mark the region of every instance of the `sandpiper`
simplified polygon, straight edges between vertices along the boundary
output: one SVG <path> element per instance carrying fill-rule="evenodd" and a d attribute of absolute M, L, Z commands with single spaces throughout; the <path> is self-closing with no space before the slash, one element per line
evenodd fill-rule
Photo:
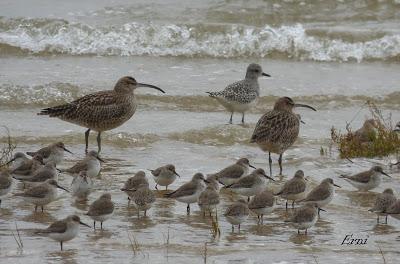
<path fill-rule="evenodd" d="M 227 220 L 232 226 L 232 232 L 234 232 L 234 225 L 238 225 L 238 229 L 240 233 L 240 225 L 248 218 L 250 210 L 249 209 L 246 201 L 242 199 L 239 199 L 238 201 L 228 206 L 224 214 Z"/>
<path fill-rule="evenodd" d="M 399 199 L 391 205 L 386 211 L 386 215 L 387 214 L 391 216 L 396 219 L 400 220 L 400 199 Z"/>
<path fill-rule="evenodd" d="M 249 209 L 257 215 L 258 219 L 258 223 L 263 223 L 263 218 L 265 214 L 270 214 L 274 209 L 274 204 L 275 198 L 272 192 L 268 190 L 264 190 L 264 191 L 255 195 L 251 200 L 248 205 Z"/>
<path fill-rule="evenodd" d="M 154 170 L 150 170 L 153 176 L 153 178 L 156 183 L 155 189 L 159 190 L 158 189 L 157 187 L 158 185 L 162 186 L 165 186 L 165 190 L 168 190 L 168 185 L 172 184 L 176 179 L 177 175 L 179 177 L 181 176 L 176 172 L 175 167 L 175 166 L 171 164 L 166 165 L 158 168 Z"/>
<path fill-rule="evenodd" d="M 300 230 L 305 230 L 305 234 L 307 235 L 307 230 L 313 226 L 314 226 L 318 219 L 318 214 L 320 210 L 324 211 L 326 210 L 320 209 L 316 203 L 310 203 L 296 209 L 290 219 L 284 221 L 287 222 L 291 222 L 296 229 L 298 230 L 298 234 L 300 234 Z"/>
<path fill-rule="evenodd" d="M 373 119 L 369 119 L 365 121 L 362 127 L 354 132 L 354 136 L 358 139 L 360 143 L 365 143 L 373 141 L 375 139 L 377 132 L 378 127 L 379 129 L 379 124 L 377 120 Z"/>
<path fill-rule="evenodd" d="M 149 188 L 149 184 L 147 183 L 143 183 L 138 186 L 138 188 L 133 192 L 133 196 L 132 199 L 136 205 L 137 210 L 138 214 L 138 218 L 140 215 L 140 211 L 144 211 L 144 216 L 146 216 L 147 210 L 149 210 L 152 206 L 152 204 L 156 201 L 156 197 L 154 193 Z"/>
<path fill-rule="evenodd" d="M 104 193 L 96 200 L 90 205 L 89 210 L 86 214 L 87 215 L 93 219 L 94 223 L 93 227 L 96 229 L 96 221 L 100 221 L 101 225 L 101 230 L 102 228 L 103 222 L 110 218 L 113 214 L 114 210 L 114 204 L 111 199 L 111 194 L 107 193 Z"/>
<path fill-rule="evenodd" d="M 206 188 L 200 195 L 198 199 L 198 204 L 203 213 L 204 217 L 206 215 L 206 211 L 208 211 L 211 217 L 214 210 L 217 218 L 217 206 L 220 202 L 219 194 L 215 188 L 212 186 L 214 185 L 210 183 L 212 182 L 208 183 Z"/>
<path fill-rule="evenodd" d="M 97 151 L 93 150 L 89 152 L 83 160 L 79 161 L 71 167 L 67 169 L 61 170 L 61 172 L 65 172 L 74 176 L 78 174 L 82 171 L 86 171 L 86 176 L 92 178 L 98 176 L 99 173 L 101 168 L 101 162 L 105 163 L 104 162 L 104 160 L 100 158 Z"/>
<path fill-rule="evenodd" d="M 285 199 L 286 199 L 286 211 L 288 208 L 288 201 L 292 201 L 292 208 L 294 208 L 294 205 L 295 201 L 303 199 L 306 197 L 306 180 L 304 177 L 304 172 L 301 170 L 297 170 L 293 178 L 289 180 L 284 184 L 282 188 L 276 195 L 278 195 Z"/>
<path fill-rule="evenodd" d="M 203 177 L 205 176 L 201 173 L 197 173 L 192 177 L 191 181 L 186 183 L 179 187 L 176 191 L 169 193 L 165 195 L 166 197 L 173 198 L 180 202 L 188 204 L 187 205 L 187 212 L 189 215 L 190 211 L 190 204 L 197 202 L 200 195 L 205 188 L 205 183 L 203 182 L 209 182 Z"/>
<path fill-rule="evenodd" d="M 52 239 L 56 241 L 60 242 L 61 252 L 63 249 L 63 242 L 65 242 L 71 240 L 76 237 L 79 231 L 79 225 L 83 225 L 89 227 L 90 229 L 90 226 L 84 223 L 80 220 L 79 216 L 75 215 L 71 215 L 66 218 L 62 220 L 56 221 L 49 226 L 48 228 L 42 230 L 38 230 L 34 233 L 38 234 L 42 234 L 46 235 Z"/>
<path fill-rule="evenodd" d="M 26 162 L 30 160 L 29 159 L 25 154 L 21 152 L 18 152 L 14 154 L 12 159 L 11 159 L 4 165 L 8 165 L 9 172 L 10 171 L 12 171 L 19 167 Z"/>
<path fill-rule="evenodd" d="M 140 185 L 145 184 L 149 184 L 144 171 L 138 171 L 134 176 L 130 178 L 124 183 L 124 187 L 120 189 L 123 191 L 128 195 L 128 207 L 130 202 L 133 197 L 134 192 L 138 189 Z"/>
<path fill-rule="evenodd" d="M 280 175 L 282 175 L 282 154 L 297 140 L 299 133 L 299 124 L 300 122 L 298 116 L 293 112 L 293 108 L 298 107 L 304 107 L 316 111 L 316 109 L 308 105 L 295 103 L 290 97 L 280 97 L 275 103 L 273 110 L 269 111 L 262 116 L 257 123 L 252 136 L 250 142 L 255 143 L 265 152 L 268 152 L 269 156 L 269 162 L 270 174 L 272 177 L 272 165 L 271 152 L 274 153 L 279 154 L 279 159 Z"/>
<path fill-rule="evenodd" d="M 61 189 L 65 191 L 70 192 L 69 191 L 59 185 L 58 185 L 57 181 L 53 179 L 50 179 L 46 181 L 45 182 L 27 189 L 22 193 L 17 193 L 13 195 L 17 196 L 21 196 L 23 200 L 27 202 L 35 205 L 35 213 L 37 210 L 38 206 L 40 206 L 43 213 L 44 207 L 44 206 L 54 201 L 57 197 L 57 188 Z"/>
<path fill-rule="evenodd" d="M 217 180 L 217 176 L 214 174 L 210 174 L 212 175 L 207 175 L 206 180 L 210 183 L 207 183 L 207 186 L 211 186 L 214 190 L 219 191 L 219 182 Z"/>
<path fill-rule="evenodd" d="M 21 165 L 11 171 L 11 175 L 12 173 L 17 179 L 19 176 L 24 177 L 28 177 L 28 178 L 36 171 L 44 165 L 43 158 L 39 153 L 38 155 L 36 155 L 30 159 L 26 159 L 23 163 L 22 161 Z"/>
<path fill-rule="evenodd" d="M 48 163 L 49 161 L 53 161 L 57 165 L 61 163 L 63 161 L 64 157 L 64 153 L 65 151 L 72 154 L 72 152 L 67 149 L 66 148 L 63 142 L 57 142 L 43 148 L 42 148 L 35 152 L 27 152 L 28 155 L 34 157 L 32 156 L 38 155 L 38 154 L 42 156 L 43 160 L 44 163 Z"/>
<path fill-rule="evenodd" d="M 343 178 L 360 191 L 366 191 L 370 190 L 379 186 L 381 182 L 381 176 L 382 174 L 390 178 L 392 177 L 388 175 L 388 174 L 384 172 L 381 166 L 373 166 L 370 170 L 364 171 L 354 175 L 350 176 L 344 175 L 339 176 Z"/>
<path fill-rule="evenodd" d="M 266 180 L 264 179 L 266 178 L 271 180 L 274 181 L 274 179 L 267 175 L 266 175 L 264 170 L 260 168 L 255 170 L 250 174 L 244 177 L 243 177 L 237 182 L 228 186 L 224 187 L 230 189 L 236 193 L 248 197 L 248 201 L 250 200 L 250 196 L 253 196 L 259 193 L 265 189 Z"/>
<path fill-rule="evenodd" d="M 300 202 L 308 204 L 317 204 L 318 208 L 321 208 L 328 204 L 332 201 L 335 192 L 334 187 L 342 188 L 340 186 L 335 184 L 331 178 L 326 178 L 307 195 L 305 199 L 300 200 L 297 202 Z M 319 211 L 318 209 L 318 213 L 319 215 Z"/>
<path fill-rule="evenodd" d="M 255 105 L 257 100 L 260 95 L 260 88 L 258 82 L 258 78 L 262 76 L 270 77 L 269 74 L 264 73 L 260 65 L 252 63 L 247 68 L 245 79 L 231 84 L 226 87 L 223 91 L 217 92 L 207 92 L 210 96 L 217 99 L 219 103 L 227 109 L 231 114 L 229 122 L 231 125 L 234 112 L 242 113 L 242 123 L 244 123 L 244 118 L 245 112 Z"/>
<path fill-rule="evenodd" d="M 93 188 L 93 180 L 87 175 L 87 171 L 82 170 L 79 174 L 74 177 L 72 181 L 71 186 L 72 195 L 76 197 L 78 201 L 86 200 Z"/>
<path fill-rule="evenodd" d="M 389 208 L 390 206 L 396 202 L 396 197 L 395 197 L 392 189 L 388 188 L 383 191 L 383 193 L 378 195 L 375 201 L 374 207 L 368 210 L 377 214 L 377 223 L 379 223 L 379 216 L 385 216 L 385 224 L 387 224 L 387 216 L 386 212 Z"/>
<path fill-rule="evenodd" d="M 31 175 L 30 176 L 24 175 L 25 176 L 19 175 L 15 175 L 14 178 L 25 182 L 36 183 L 40 183 L 45 181 L 49 179 L 53 179 L 58 180 L 58 172 L 53 161 L 51 161 L 47 163 L 42 167 L 37 170 Z"/>
<path fill-rule="evenodd" d="M 246 175 L 248 175 L 249 169 L 249 167 L 256 169 L 255 168 L 254 166 L 250 164 L 249 160 L 246 158 L 240 158 L 236 163 L 225 168 L 214 174 L 209 175 L 214 176 L 221 184 L 226 186 L 235 183 L 242 177 Z"/>
<path fill-rule="evenodd" d="M 98 131 L 97 141 L 99 154 L 101 151 L 101 132 L 113 129 L 123 124 L 131 118 L 135 112 L 137 107 L 137 102 L 134 94 L 134 90 L 139 87 L 146 87 L 156 89 L 164 93 L 166 93 L 158 87 L 151 85 L 137 82 L 133 77 L 126 76 L 119 79 L 115 85 L 113 90 L 102 91 L 95 93 L 89 94 L 69 103 L 53 107 L 43 109 L 38 115 L 48 115 L 51 117 L 56 117 L 62 120 L 88 128 L 85 133 L 86 153 L 88 149 L 88 141 L 90 130 Z"/>
<path fill-rule="evenodd" d="M 13 181 L 11 175 L 6 171 L 0 171 L 0 205 L 1 207 L 2 200 L 1 198 L 6 195 L 11 191 Z"/>

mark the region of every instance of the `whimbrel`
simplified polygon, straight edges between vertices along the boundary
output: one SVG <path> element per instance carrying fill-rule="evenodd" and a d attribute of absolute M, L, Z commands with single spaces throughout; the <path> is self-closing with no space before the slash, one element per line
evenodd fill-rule
<path fill-rule="evenodd" d="M 88 141 L 90 130 L 98 131 L 97 141 L 99 154 L 101 150 L 101 132 L 113 129 L 123 124 L 131 118 L 135 112 L 137 107 L 137 102 L 134 94 L 134 90 L 139 87 L 146 87 L 156 89 L 165 93 L 161 88 L 149 84 L 139 83 L 132 77 L 127 76 L 119 79 L 115 85 L 113 90 L 102 91 L 95 93 L 89 94 L 69 103 L 53 107 L 43 109 L 38 115 L 47 115 L 51 117 L 56 117 L 62 120 L 88 128 L 85 133 L 86 153 L 88 149 Z"/>
<path fill-rule="evenodd" d="M 244 123 L 244 118 L 245 112 L 255 105 L 256 101 L 260 95 L 260 90 L 258 82 L 258 78 L 262 76 L 270 77 L 270 75 L 263 72 L 261 66 L 253 63 L 248 66 L 247 69 L 245 79 L 231 84 L 226 87 L 223 91 L 217 92 L 207 92 L 210 96 L 217 99 L 219 103 L 225 107 L 231 114 L 229 122 L 231 125 L 234 112 L 242 113 L 242 123 Z"/>
<path fill-rule="evenodd" d="M 250 142 L 255 143 L 264 151 L 269 153 L 269 162 L 270 174 L 272 177 L 272 165 L 271 152 L 274 153 L 279 154 L 279 159 L 280 175 L 282 175 L 282 155 L 297 139 L 299 132 L 299 125 L 300 121 L 297 115 L 293 112 L 293 108 L 298 107 L 305 107 L 316 111 L 316 109 L 308 105 L 295 103 L 290 97 L 280 97 L 275 103 L 273 110 L 267 112 L 259 119 L 252 136 Z"/>

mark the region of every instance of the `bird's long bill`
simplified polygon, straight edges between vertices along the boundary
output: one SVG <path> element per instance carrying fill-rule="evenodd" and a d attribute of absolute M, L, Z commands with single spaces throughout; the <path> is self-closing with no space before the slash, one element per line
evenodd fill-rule
<path fill-rule="evenodd" d="M 59 185 L 55 185 L 58 186 L 56 187 L 63 190 L 69 193 L 70 191 L 63 187 Z"/>
<path fill-rule="evenodd" d="M 100 161 L 100 162 L 105 163 L 105 162 L 106 161 L 101 158 L 97 156 L 96 158 Z"/>
<path fill-rule="evenodd" d="M 390 178 L 393 178 L 391 176 L 386 173 L 382 171 L 381 173 L 386 176 Z"/>
<path fill-rule="evenodd" d="M 340 188 L 342 187 L 336 184 L 332 184 L 336 187 Z"/>
<path fill-rule="evenodd" d="M 264 177 L 265 177 L 273 181 L 275 181 L 273 178 L 265 174 L 264 173 Z"/>
<path fill-rule="evenodd" d="M 16 158 L 13 158 L 6 163 L 3 165 L 7 165 L 14 161 Z"/>
<path fill-rule="evenodd" d="M 319 210 L 322 211 L 326 212 L 327 211 L 323 209 L 318 207 Z"/>
<path fill-rule="evenodd" d="M 79 223 L 84 226 L 91 228 L 91 226 L 87 224 L 80 221 Z"/>
<path fill-rule="evenodd" d="M 63 147 L 64 151 L 69 152 L 67 153 L 74 154 L 72 152 L 64 147 L 64 149 Z"/>
<path fill-rule="evenodd" d="M 180 175 L 175 171 L 174 170 L 174 174 L 178 176 L 180 179 Z"/>
<path fill-rule="evenodd" d="M 163 93 L 165 93 L 165 91 L 164 91 L 160 88 L 156 86 L 148 84 L 141 83 L 137 83 L 137 87 L 146 87 L 155 89 L 161 91 Z"/>
<path fill-rule="evenodd" d="M 262 72 L 262 76 L 270 77 L 272 76 L 266 73 Z"/>
<path fill-rule="evenodd" d="M 256 167 L 250 164 L 249 163 L 249 167 L 254 168 L 252 169 L 256 169 Z"/>
<path fill-rule="evenodd" d="M 295 105 L 294 103 L 294 107 L 301 107 L 308 108 L 314 111 L 318 111 L 316 109 L 308 105 L 304 104 L 300 104 L 296 103 Z"/>

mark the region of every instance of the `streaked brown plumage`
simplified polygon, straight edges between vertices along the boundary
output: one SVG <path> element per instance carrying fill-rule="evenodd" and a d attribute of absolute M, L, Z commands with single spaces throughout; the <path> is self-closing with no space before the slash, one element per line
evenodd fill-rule
<path fill-rule="evenodd" d="M 220 202 L 219 194 L 215 188 L 211 185 L 208 185 L 205 190 L 201 193 L 198 199 L 198 204 L 202 211 L 203 211 L 204 217 L 208 209 L 210 216 L 212 215 L 212 211 L 215 210 L 217 216 L 217 206 Z"/>
<path fill-rule="evenodd" d="M 383 193 L 379 194 L 376 199 L 373 207 L 368 211 L 375 212 L 377 215 L 377 223 L 379 223 L 379 216 L 381 215 L 385 216 L 385 222 L 387 225 L 387 216 L 386 212 L 389 207 L 396 202 L 396 197 L 395 197 L 392 189 L 388 188 L 383 191 Z"/>
<path fill-rule="evenodd" d="M 252 136 L 250 142 L 255 143 L 265 152 L 269 152 L 269 157 L 270 175 L 272 175 L 272 165 L 271 152 L 279 155 L 280 176 L 282 173 L 282 155 L 297 139 L 299 132 L 299 127 L 300 121 L 297 115 L 293 111 L 293 107 L 305 107 L 316 111 L 313 107 L 303 104 L 296 104 L 290 97 L 281 97 L 276 102 L 273 110 L 267 112 L 259 119 Z"/>
<path fill-rule="evenodd" d="M 101 152 L 101 132 L 113 129 L 120 126 L 132 117 L 136 110 L 137 106 L 136 98 L 134 94 L 134 90 L 139 87 L 146 87 L 156 89 L 164 93 L 166 93 L 163 90 L 155 86 L 147 84 L 139 83 L 133 78 L 126 75 L 118 80 L 113 90 L 102 91 L 86 95 L 72 102 L 62 105 L 46 108 L 41 111 L 38 115 L 47 115 L 51 117 L 56 117 L 62 120 L 88 128 L 88 129 L 85 133 L 86 149 L 86 153 L 88 148 L 88 139 L 90 131 L 93 130 L 98 132 L 97 143 L 98 141 L 98 152 Z"/>
<path fill-rule="evenodd" d="M 316 203 L 312 203 L 301 207 L 295 210 L 292 216 L 287 220 L 284 222 L 290 222 L 292 223 L 294 227 L 298 229 L 298 234 L 300 234 L 300 230 L 305 230 L 305 234 L 307 235 L 307 231 L 310 227 L 314 226 L 318 219 L 319 211 L 324 209 L 319 208 L 317 204 Z"/>

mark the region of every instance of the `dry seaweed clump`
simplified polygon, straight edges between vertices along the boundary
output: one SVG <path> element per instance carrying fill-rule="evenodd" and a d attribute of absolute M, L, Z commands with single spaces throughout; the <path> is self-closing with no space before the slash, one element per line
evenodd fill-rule
<path fill-rule="evenodd" d="M 363 126 L 359 129 L 355 131 L 351 130 L 350 124 L 347 124 L 346 129 L 346 133 L 343 134 L 332 126 L 331 133 L 331 138 L 333 142 L 337 144 L 341 159 L 342 158 L 367 157 L 369 158 L 374 157 L 380 157 L 387 156 L 391 154 L 398 154 L 400 150 L 400 134 L 394 130 L 390 114 L 386 119 L 383 115 L 380 109 L 372 102 L 367 102 L 372 118 L 365 121 Z"/>
<path fill-rule="evenodd" d="M 0 134 L 0 168 L 4 166 L 11 158 L 14 150 L 16 146 L 15 145 L 12 141 L 9 130 L 7 127 L 3 126 L 3 130 Z"/>

